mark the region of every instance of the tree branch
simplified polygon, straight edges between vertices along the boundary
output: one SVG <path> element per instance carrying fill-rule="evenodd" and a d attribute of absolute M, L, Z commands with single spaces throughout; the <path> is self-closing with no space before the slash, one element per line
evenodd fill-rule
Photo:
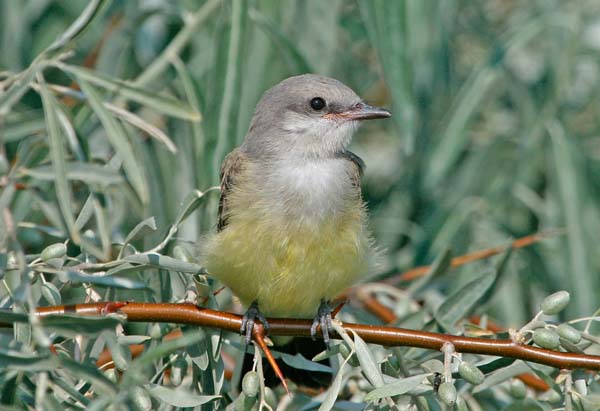
<path fill-rule="evenodd" d="M 579 368 L 600 371 L 600 356 L 554 351 L 516 343 L 509 339 L 493 339 L 466 337 L 399 328 L 348 323 L 342 323 L 345 329 L 354 331 L 367 342 L 387 346 L 407 346 L 435 350 L 440 350 L 444 343 L 448 342 L 453 344 L 458 352 L 506 357 L 528 361 L 563 369 L 572 369 Z M 240 315 L 198 307 L 192 304 L 113 302 L 94 303 L 46 307 L 40 307 L 37 311 L 39 316 L 55 314 L 104 315 L 111 313 L 123 313 L 129 322 L 162 322 L 184 324 L 216 328 L 238 333 L 242 322 Z M 310 336 L 311 320 L 269 318 L 270 335 L 287 336 Z M 331 338 L 340 338 L 334 332 Z"/>

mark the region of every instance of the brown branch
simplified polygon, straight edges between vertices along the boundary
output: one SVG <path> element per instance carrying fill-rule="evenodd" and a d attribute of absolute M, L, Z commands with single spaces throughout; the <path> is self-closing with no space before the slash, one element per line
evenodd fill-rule
<path fill-rule="evenodd" d="M 506 250 L 507 246 L 498 246 L 477 251 L 471 253 L 456 257 L 451 260 L 451 267 L 454 268 L 479 260 L 485 259 L 500 254 Z M 523 237 L 515 240 L 510 244 L 509 248 L 516 249 L 523 248 L 548 238 L 564 234 L 565 229 L 554 229 Z M 427 265 L 413 268 L 407 271 L 399 273 L 388 278 L 382 281 L 388 284 L 396 284 L 403 281 L 410 281 L 421 276 L 426 274 L 430 270 L 431 266 Z"/>
<path fill-rule="evenodd" d="M 435 350 L 440 350 L 444 343 L 449 342 L 453 344 L 458 352 L 498 356 L 524 360 L 547 365 L 562 369 L 572 369 L 579 368 L 600 371 L 600 356 L 554 351 L 516 343 L 509 339 L 491 339 L 456 336 L 401 328 L 343 323 L 343 327 L 356 333 L 367 342 L 387 346 L 407 346 Z M 116 311 L 127 316 L 128 321 L 137 322 L 161 322 L 185 324 L 217 328 L 238 333 L 242 322 L 240 315 L 203 308 L 190 304 L 148 303 L 108 303 L 104 302 L 63 306 L 45 307 L 38 308 L 38 314 L 42 316 L 52 314 L 102 315 L 110 311 Z M 270 318 L 269 322 L 271 335 L 288 336 L 310 336 L 311 320 Z M 334 332 L 332 338 L 340 338 Z"/>
<path fill-rule="evenodd" d="M 290 393 L 288 386 L 283 374 L 274 357 L 272 353 L 268 347 L 265 341 L 265 330 L 263 325 L 259 323 L 255 323 L 252 333 L 253 341 L 259 346 L 273 370 L 276 375 L 281 382 L 289 396 Z"/>
<path fill-rule="evenodd" d="M 394 312 L 389 308 L 380 302 L 370 293 L 358 292 L 356 295 L 363 307 L 381 320 L 386 324 L 391 324 L 397 321 L 397 318 Z M 529 373 L 525 373 L 515 377 L 523 381 L 528 386 L 539 391 L 547 391 L 550 387 L 548 384 L 538 377 Z M 488 320 L 487 322 L 486 329 L 494 333 L 497 333 L 505 331 L 503 328 Z M 474 324 L 480 324 L 481 317 L 477 316 L 472 316 L 468 320 Z"/>

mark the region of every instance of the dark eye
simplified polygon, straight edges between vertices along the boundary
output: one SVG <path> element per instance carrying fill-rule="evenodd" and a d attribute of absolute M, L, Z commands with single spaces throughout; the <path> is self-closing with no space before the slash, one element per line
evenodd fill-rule
<path fill-rule="evenodd" d="M 324 99 L 320 97 L 315 97 L 311 99 L 310 104 L 311 108 L 317 111 L 319 111 L 323 109 L 325 107 L 326 103 Z"/>

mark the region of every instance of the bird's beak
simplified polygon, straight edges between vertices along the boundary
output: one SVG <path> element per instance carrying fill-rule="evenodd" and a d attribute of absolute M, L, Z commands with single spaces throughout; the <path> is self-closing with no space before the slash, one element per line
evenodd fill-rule
<path fill-rule="evenodd" d="M 352 107 L 351 109 L 342 112 L 338 114 L 341 117 L 350 120 L 366 120 L 383 118 L 387 118 L 391 117 L 391 112 L 388 110 L 383 108 L 371 106 L 362 102 L 360 102 Z"/>

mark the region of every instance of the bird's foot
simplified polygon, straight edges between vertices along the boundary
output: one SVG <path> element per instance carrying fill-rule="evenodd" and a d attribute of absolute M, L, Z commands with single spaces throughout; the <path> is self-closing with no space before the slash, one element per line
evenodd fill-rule
<path fill-rule="evenodd" d="M 314 341 L 316 339 L 317 329 L 320 325 L 320 330 L 324 341 L 328 349 L 330 345 L 330 341 L 329 332 L 333 330 L 332 321 L 332 311 L 327 301 L 322 300 L 317 312 L 317 314 L 314 318 L 311 328 L 311 336 Z"/>
<path fill-rule="evenodd" d="M 243 316 L 242 320 L 242 324 L 240 328 L 240 334 L 245 335 L 245 343 L 247 344 L 251 341 L 253 328 L 256 320 L 259 320 L 262 324 L 267 334 L 269 330 L 269 325 L 265 317 L 260 311 L 256 302 L 253 302 L 249 307 Z"/>

